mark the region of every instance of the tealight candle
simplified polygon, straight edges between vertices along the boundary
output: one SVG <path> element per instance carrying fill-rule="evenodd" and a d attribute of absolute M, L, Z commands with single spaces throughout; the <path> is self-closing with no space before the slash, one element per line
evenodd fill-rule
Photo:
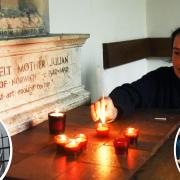
<path fill-rule="evenodd" d="M 58 135 L 54 137 L 55 143 L 56 143 L 58 147 L 64 148 L 64 147 L 69 141 L 69 139 L 66 135 L 62 134 L 60 135 Z"/>
<path fill-rule="evenodd" d="M 105 123 L 98 123 L 96 130 L 97 134 L 97 135 L 102 136 L 108 136 L 109 134 L 109 128 L 107 124 Z"/>
<path fill-rule="evenodd" d="M 61 133 L 65 131 L 65 125 L 66 117 L 65 113 L 60 113 L 62 112 L 54 111 L 56 112 L 51 112 L 48 114 L 49 126 L 49 130 L 50 134 L 57 134 Z"/>
<path fill-rule="evenodd" d="M 64 146 L 67 152 L 70 153 L 75 153 L 75 154 L 79 152 L 80 150 L 80 143 L 75 140 L 77 139 L 70 139 L 70 141 Z"/>
<path fill-rule="evenodd" d="M 127 128 L 124 133 L 124 136 L 128 139 L 130 144 L 135 144 L 133 143 L 137 144 L 138 140 L 139 132 L 139 130 L 134 128 Z"/>
<path fill-rule="evenodd" d="M 79 135 L 78 133 L 75 137 L 75 140 L 80 143 L 81 149 L 85 149 L 87 144 L 88 139 L 86 135 L 81 133 Z"/>
<path fill-rule="evenodd" d="M 129 143 L 127 139 L 125 138 L 115 138 L 113 142 L 114 144 L 116 154 L 127 154 L 128 152 L 128 147 Z"/>

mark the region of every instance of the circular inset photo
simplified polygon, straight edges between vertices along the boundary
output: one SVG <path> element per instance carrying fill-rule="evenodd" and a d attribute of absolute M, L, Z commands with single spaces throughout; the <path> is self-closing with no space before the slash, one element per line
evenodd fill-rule
<path fill-rule="evenodd" d="M 11 138 L 6 127 L 4 123 L 0 120 L 0 180 L 4 179 L 4 178 L 6 175 L 9 169 L 11 163 L 12 157 L 12 143 Z"/>
<path fill-rule="evenodd" d="M 180 173 L 180 128 L 179 128 L 176 135 L 174 143 L 174 156 L 177 168 L 178 168 L 178 169 Z"/>

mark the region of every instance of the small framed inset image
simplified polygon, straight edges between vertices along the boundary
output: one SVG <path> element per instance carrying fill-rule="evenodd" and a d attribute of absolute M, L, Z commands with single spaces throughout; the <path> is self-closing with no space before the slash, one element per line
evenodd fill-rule
<path fill-rule="evenodd" d="M 174 156 L 177 168 L 178 168 L 178 169 L 180 173 L 180 128 L 179 128 L 176 135 L 174 143 Z"/>
<path fill-rule="evenodd" d="M 11 163 L 12 157 L 12 143 L 10 135 L 5 125 L 2 121 L 1 119 L 0 122 L 0 180 L 4 179 L 9 169 Z"/>

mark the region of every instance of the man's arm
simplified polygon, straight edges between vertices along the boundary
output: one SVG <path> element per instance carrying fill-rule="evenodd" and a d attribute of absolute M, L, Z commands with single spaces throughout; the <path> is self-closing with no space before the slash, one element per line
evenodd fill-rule
<path fill-rule="evenodd" d="M 130 84 L 123 84 L 123 85 L 116 88 L 111 92 L 109 96 L 112 100 L 114 105 L 118 110 L 122 110 L 122 111 L 124 115 L 128 115 L 133 113 L 137 107 L 142 108 L 146 107 L 150 107 L 154 105 L 154 100 L 156 96 L 156 93 L 158 89 L 158 80 L 157 71 L 152 71 L 144 76 L 140 79 Z"/>

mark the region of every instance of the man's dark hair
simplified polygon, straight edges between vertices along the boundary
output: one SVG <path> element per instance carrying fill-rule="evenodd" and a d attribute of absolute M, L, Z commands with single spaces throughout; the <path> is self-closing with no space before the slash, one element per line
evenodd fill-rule
<path fill-rule="evenodd" d="M 173 48 L 173 46 L 174 40 L 177 35 L 180 35 L 180 27 L 176 29 L 171 35 L 171 44 Z"/>

